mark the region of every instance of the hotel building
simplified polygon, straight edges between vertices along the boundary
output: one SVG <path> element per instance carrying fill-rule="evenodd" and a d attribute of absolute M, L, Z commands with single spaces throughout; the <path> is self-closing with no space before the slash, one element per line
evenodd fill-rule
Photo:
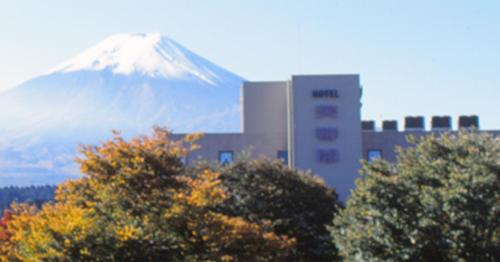
<path fill-rule="evenodd" d="M 201 149 L 194 152 L 189 157 L 188 162 L 199 157 L 211 161 L 226 163 L 232 162 L 239 152 L 247 152 L 254 158 L 261 156 L 280 159 L 291 167 L 303 170 L 309 170 L 323 178 L 329 186 L 335 187 L 342 202 L 346 199 L 354 185 L 355 179 L 359 177 L 360 159 L 370 160 L 379 157 L 392 161 L 395 160 L 394 146 L 409 146 L 405 137 L 410 134 L 419 136 L 434 132 L 447 131 L 451 130 L 451 117 L 433 117 L 431 130 L 425 130 L 424 117 L 406 117 L 404 131 L 399 131 L 397 121 L 383 121 L 381 131 L 376 130 L 374 121 L 362 121 L 360 112 L 362 91 L 359 75 L 295 75 L 288 81 L 264 82 L 244 82 L 242 86 L 242 133 L 207 134 L 200 140 Z M 477 116 L 461 116 L 459 120 L 459 128 L 479 127 Z M 500 135 L 500 130 L 490 132 Z"/>

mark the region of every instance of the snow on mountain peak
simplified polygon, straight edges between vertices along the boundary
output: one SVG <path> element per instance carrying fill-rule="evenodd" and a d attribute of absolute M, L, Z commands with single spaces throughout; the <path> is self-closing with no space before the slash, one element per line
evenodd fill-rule
<path fill-rule="evenodd" d="M 79 71 L 92 71 L 109 70 L 115 74 L 121 74 L 126 75 L 135 74 L 139 74 L 157 78 L 180 79 L 187 77 L 194 77 L 213 86 L 218 80 L 218 71 L 223 70 L 205 59 L 197 55 L 166 36 L 159 33 L 151 33 L 149 34 L 119 34 L 111 36 L 77 56 L 72 58 L 50 71 L 49 73 L 65 73 Z"/>

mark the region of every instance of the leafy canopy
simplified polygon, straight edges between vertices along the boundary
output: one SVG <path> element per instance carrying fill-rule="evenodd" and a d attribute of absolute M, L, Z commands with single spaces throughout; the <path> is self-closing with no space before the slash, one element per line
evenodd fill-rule
<path fill-rule="evenodd" d="M 218 173 L 207 168 L 202 170 L 184 167 L 181 159 L 197 147 L 198 134 L 189 135 L 178 141 L 171 140 L 171 132 L 157 127 L 151 137 L 139 137 L 126 142 L 117 132 L 113 139 L 99 146 L 83 146 L 82 155 L 78 162 L 84 175 L 81 179 L 70 181 L 58 186 L 54 203 L 45 204 L 40 211 L 29 205 L 14 205 L 0 223 L 0 257 L 2 261 L 250 261 L 287 261 L 296 243 L 296 238 L 274 232 L 271 221 L 251 220 L 241 216 L 224 213 L 217 209 L 229 198 Z"/>
<path fill-rule="evenodd" d="M 241 159 L 232 165 L 222 167 L 219 172 L 221 173 L 220 179 L 227 190 L 228 198 L 218 209 L 227 214 L 244 218 L 250 221 L 268 220 L 274 232 L 296 238 L 297 242 L 290 257 L 290 261 L 332 261 L 338 259 L 336 250 L 330 234 L 325 225 L 330 224 L 338 207 L 337 196 L 334 190 L 327 187 L 322 179 L 313 175 L 286 167 L 280 160 L 271 161 L 263 158 L 256 160 Z"/>
<path fill-rule="evenodd" d="M 406 149 L 399 149 L 399 156 L 397 162 L 393 164 L 379 159 L 371 163 L 364 162 L 362 170 L 363 179 L 357 181 L 357 187 L 348 201 L 347 206 L 335 219 L 332 234 L 341 253 L 347 260 L 358 261 L 500 261 L 500 139 L 476 132 L 461 132 L 454 134 L 443 134 L 439 136 L 430 136 L 419 139 L 410 139 L 417 146 Z"/>

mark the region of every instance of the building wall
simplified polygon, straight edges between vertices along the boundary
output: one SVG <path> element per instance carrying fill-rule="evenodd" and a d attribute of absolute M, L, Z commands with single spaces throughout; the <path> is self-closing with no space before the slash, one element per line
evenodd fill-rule
<path fill-rule="evenodd" d="M 193 153 L 189 156 L 189 163 L 199 158 L 212 162 L 218 161 L 219 151 L 232 151 L 235 157 L 242 153 L 249 153 L 249 156 L 254 159 L 263 156 L 272 159 L 277 159 L 277 151 L 287 149 L 287 144 L 281 133 L 269 134 L 253 134 L 230 133 L 226 134 L 205 134 L 203 138 L 199 141 L 201 148 Z M 399 146 L 404 148 L 412 146 L 407 141 L 407 136 L 412 135 L 417 137 L 431 134 L 431 131 L 366 131 L 362 133 L 362 155 L 358 160 L 361 158 L 367 160 L 368 150 L 381 150 L 384 159 L 392 162 L 396 160 L 396 155 L 395 148 Z M 500 137 L 500 131 L 496 130 L 482 131 Z M 184 134 L 175 134 L 172 139 L 180 139 Z M 340 186 L 332 185 L 338 188 Z"/>
<path fill-rule="evenodd" d="M 360 99 L 361 95 L 359 75 L 326 75 L 322 76 L 292 76 L 289 99 L 291 107 L 290 111 L 291 117 L 289 132 L 291 136 L 289 148 L 292 167 L 310 171 L 324 178 L 328 185 L 335 187 L 341 200 L 345 200 L 354 186 L 354 180 L 358 177 L 359 161 L 362 157 L 361 134 Z M 316 114 L 319 107 L 331 107 L 335 107 L 337 113 L 335 117 L 324 117 Z M 332 128 L 336 131 L 338 137 L 331 139 L 330 132 Z M 323 136 L 318 134 L 318 129 L 326 130 Z"/>
<path fill-rule="evenodd" d="M 396 161 L 396 156 L 395 147 L 398 146 L 406 147 L 410 146 L 406 138 L 410 135 L 416 136 L 420 136 L 428 134 L 428 132 L 422 131 L 407 131 L 403 132 L 393 131 L 362 131 L 362 137 L 363 159 L 368 160 L 368 152 L 371 150 L 380 150 L 382 154 L 382 158 L 391 161 Z"/>
<path fill-rule="evenodd" d="M 210 162 L 215 162 L 219 160 L 219 153 L 222 151 L 232 151 L 236 159 L 241 153 L 249 154 L 250 157 L 254 159 L 261 157 L 266 157 L 272 159 L 276 159 L 279 150 L 286 150 L 286 140 L 283 139 L 283 133 L 252 134 L 234 133 L 228 133 L 226 134 L 205 134 L 199 142 L 200 148 L 192 153 L 188 158 L 189 163 L 201 158 Z M 173 139 L 180 139 L 184 134 L 174 135 Z"/>
<path fill-rule="evenodd" d="M 243 83 L 242 91 L 243 119 L 243 133 L 248 134 L 253 134 L 282 133 L 286 136 L 287 128 L 287 81 L 281 81 L 279 82 L 247 82 Z"/>
<path fill-rule="evenodd" d="M 354 185 L 354 180 L 359 177 L 360 159 L 368 159 L 369 150 L 380 150 L 383 158 L 389 161 L 396 161 L 395 146 L 407 147 L 411 146 L 406 139 L 408 135 L 421 136 L 433 133 L 425 130 L 403 131 L 394 130 L 376 131 L 361 131 L 360 103 L 361 93 L 359 75 L 313 75 L 311 76 L 293 76 L 290 81 L 268 82 L 245 82 L 242 87 L 242 95 L 243 133 L 217 134 L 206 134 L 199 142 L 201 148 L 188 157 L 188 163 L 200 158 L 209 161 L 218 161 L 220 152 L 231 151 L 235 159 L 243 152 L 252 158 L 265 157 L 272 159 L 278 159 L 278 151 L 288 151 L 288 162 L 291 167 L 310 171 L 324 178 L 328 185 L 336 188 L 341 201 L 345 201 Z M 322 158 L 320 152 L 336 151 L 334 158 Z M 500 136 L 500 131 L 485 131 L 497 136 Z M 320 132 L 318 137 L 318 128 L 329 132 Z M 180 138 L 182 134 L 174 135 L 174 139 Z M 327 109 L 318 113 L 318 108 Z M 336 136 L 332 138 L 332 129 Z"/>
<path fill-rule="evenodd" d="M 407 137 L 411 135 L 417 137 L 434 134 L 438 135 L 441 132 L 437 131 L 427 131 L 423 130 L 421 131 L 362 131 L 363 151 L 363 159 L 368 159 L 368 152 L 371 150 L 380 150 L 382 153 L 382 158 L 386 160 L 391 162 L 396 161 L 396 152 L 395 148 L 399 146 L 405 148 L 413 146 L 407 142 Z M 481 130 L 481 132 L 485 132 L 490 134 L 494 136 L 500 137 L 500 131 L 496 130 Z"/>
<path fill-rule="evenodd" d="M 192 161 L 199 158 L 202 158 L 208 161 L 218 161 L 220 151 L 232 151 L 235 158 L 242 153 L 247 154 L 254 159 L 263 156 L 273 159 L 277 159 L 278 151 L 287 151 L 287 81 L 274 81 L 272 82 L 244 82 L 242 88 L 242 126 L 243 133 L 213 134 L 205 134 L 203 138 L 199 141 L 201 148 L 190 155 L 188 161 Z M 183 135 L 180 134 L 175 137 L 179 138 Z"/>

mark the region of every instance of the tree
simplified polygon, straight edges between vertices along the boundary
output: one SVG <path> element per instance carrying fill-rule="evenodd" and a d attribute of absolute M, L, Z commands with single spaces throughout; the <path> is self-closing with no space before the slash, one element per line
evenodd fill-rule
<path fill-rule="evenodd" d="M 3 245 L 6 250 L 0 250 L 0 257 L 5 261 L 48 261 L 91 260 L 89 250 L 93 248 L 91 244 L 97 235 L 96 229 L 88 210 L 62 203 L 44 205 L 42 210 L 37 212 L 35 207 L 25 204 L 14 204 L 9 215 L 9 220 L 4 228 L 4 233 L 7 237 L 3 239 Z"/>
<path fill-rule="evenodd" d="M 433 135 L 418 139 L 410 138 L 415 147 L 404 149 L 399 149 L 397 163 L 389 163 L 380 159 L 371 163 L 364 162 L 361 173 L 364 177 L 356 182 L 357 187 L 348 201 L 347 206 L 335 219 L 332 234 L 341 253 L 347 260 L 360 261 L 499 261 L 500 229 L 500 139 L 476 132 L 461 132 L 454 134 Z"/>
<path fill-rule="evenodd" d="M 8 230 L 8 225 L 11 221 L 12 214 L 10 211 L 6 211 L 8 212 L 5 212 L 0 220 L 0 252 L 1 256 L 0 257 L 0 261 L 5 262 L 12 260 L 13 256 L 13 251 L 14 253 L 15 247 L 11 240 L 11 235 L 9 231 Z"/>
<path fill-rule="evenodd" d="M 243 217 L 227 215 L 215 209 L 228 199 L 218 173 L 208 170 L 195 170 L 184 166 L 181 159 L 198 146 L 194 143 L 200 135 L 189 135 L 180 140 L 171 140 L 171 132 L 157 127 L 151 137 L 139 137 L 126 142 L 117 132 L 113 139 L 99 146 L 86 146 L 82 148 L 82 157 L 78 161 L 84 174 L 82 178 L 64 183 L 56 188 L 55 203 L 47 203 L 40 210 L 28 205 L 15 205 L 0 230 L 1 241 L 5 244 L 0 251 L 0 258 L 6 261 L 215 261 L 286 261 L 295 245 L 295 238 L 274 233 L 269 223 L 249 221 Z"/>
<path fill-rule="evenodd" d="M 228 196 L 227 201 L 217 207 L 222 213 L 232 216 L 242 217 L 252 222 L 269 221 L 274 233 L 294 237 L 297 243 L 290 258 L 293 261 L 331 261 L 337 259 L 337 253 L 328 230 L 325 225 L 330 224 L 338 207 L 337 196 L 334 190 L 327 187 L 322 179 L 313 175 L 288 168 L 279 160 L 271 161 L 264 158 L 256 160 L 241 159 L 233 164 L 219 167 L 220 178 Z"/>
<path fill-rule="evenodd" d="M 189 236 L 190 248 L 186 250 L 188 260 L 196 261 L 211 261 L 226 260 L 231 261 L 235 260 L 242 261 L 290 261 L 290 252 L 295 244 L 295 239 L 282 235 L 274 234 L 270 222 L 266 221 L 251 222 L 240 216 L 223 214 L 215 208 L 224 204 L 228 196 L 221 186 L 222 182 L 219 178 L 219 174 L 206 170 L 202 172 L 205 179 L 188 179 L 188 185 L 193 189 L 187 194 L 182 192 L 176 195 L 174 204 L 166 214 L 168 219 L 175 222 L 178 227 Z"/>
<path fill-rule="evenodd" d="M 21 203 L 30 203 L 34 204 L 39 207 L 46 202 L 52 201 L 54 197 L 55 186 L 51 186 L 47 185 L 43 186 L 32 186 L 26 187 L 22 187 L 12 186 L 0 188 L 0 214 L 14 202 Z"/>

